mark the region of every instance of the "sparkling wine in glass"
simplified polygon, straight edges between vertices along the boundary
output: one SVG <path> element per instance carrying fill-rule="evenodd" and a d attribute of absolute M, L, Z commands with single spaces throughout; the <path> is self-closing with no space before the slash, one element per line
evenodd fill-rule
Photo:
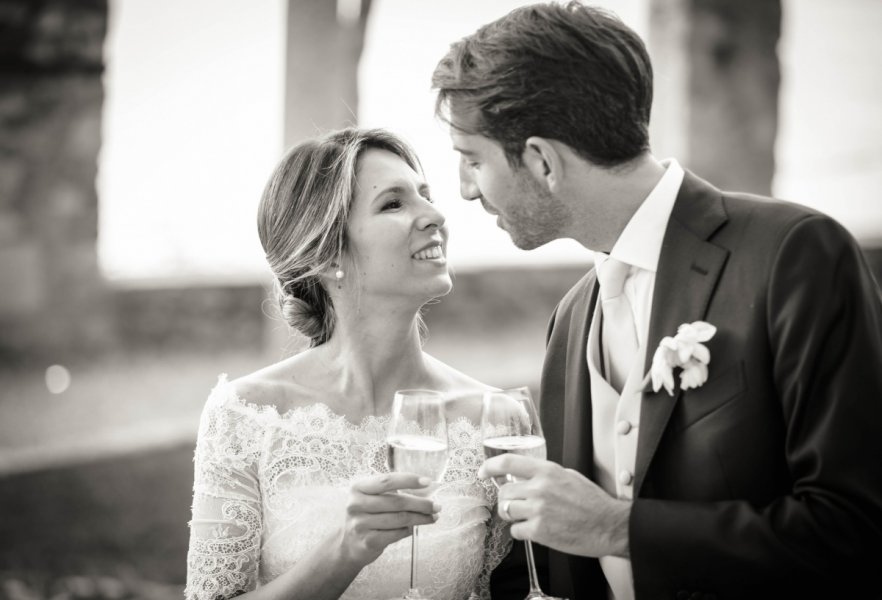
<path fill-rule="evenodd" d="M 529 387 L 518 387 L 497 391 L 486 391 L 483 400 L 481 429 L 485 458 L 490 458 L 506 453 L 517 454 L 542 459 L 546 459 L 546 444 L 542 429 Z M 532 546 L 530 540 L 525 540 L 529 576 L 530 588 L 525 600 L 567 600 L 545 595 L 539 586 Z M 493 479 L 497 487 L 515 480 L 511 475 Z"/>
<path fill-rule="evenodd" d="M 446 468 L 448 457 L 448 438 L 443 396 L 440 392 L 429 390 L 400 390 L 395 392 L 391 419 L 387 435 L 388 463 L 391 471 L 413 473 L 440 482 Z M 418 541 L 419 527 L 413 526 L 410 587 L 403 600 L 432 600 L 422 594 L 417 587 Z M 411 490 L 413 494 L 431 494 L 425 490 Z"/>

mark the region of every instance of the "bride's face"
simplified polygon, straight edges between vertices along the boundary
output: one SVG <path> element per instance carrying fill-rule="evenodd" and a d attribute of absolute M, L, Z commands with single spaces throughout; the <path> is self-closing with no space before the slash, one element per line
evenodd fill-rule
<path fill-rule="evenodd" d="M 412 297 L 419 303 L 448 293 L 452 287 L 446 259 L 447 233 L 444 217 L 432 200 L 427 183 L 403 159 L 391 152 L 379 149 L 367 149 L 359 159 L 356 178 L 357 186 L 347 227 L 351 265 L 358 270 L 357 279 L 361 292 Z"/>

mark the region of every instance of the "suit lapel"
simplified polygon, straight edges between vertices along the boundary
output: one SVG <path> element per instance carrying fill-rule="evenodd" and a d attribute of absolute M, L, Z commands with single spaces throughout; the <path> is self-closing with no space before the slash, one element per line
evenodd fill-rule
<path fill-rule="evenodd" d="M 587 362 L 587 350 L 588 334 L 599 290 L 595 276 L 587 281 L 583 292 L 573 305 L 567 341 L 564 393 L 565 397 L 561 464 L 565 467 L 574 469 L 590 478 L 594 476 L 593 458 L 592 403 L 590 392 L 590 380 Z M 593 585 L 595 590 L 604 589 L 604 579 L 596 559 L 552 552 L 550 556 L 549 572 L 558 592 L 564 592 L 567 597 L 581 597 L 583 589 L 589 589 Z"/>
<path fill-rule="evenodd" d="M 644 373 L 648 372 L 656 348 L 663 337 L 674 335 L 681 324 L 704 319 L 714 290 L 728 256 L 728 251 L 706 241 L 727 219 L 720 192 L 687 171 L 664 236 L 656 277 L 644 368 Z M 663 388 L 653 393 L 650 387 L 644 394 L 641 407 L 640 430 L 636 460 L 634 498 L 638 495 L 650 463 L 674 408 L 682 392 L 677 388 L 672 398 Z"/>
<path fill-rule="evenodd" d="M 592 279 L 586 287 L 586 291 L 574 304 L 568 340 L 565 388 L 564 427 L 562 461 L 563 466 L 575 469 L 584 474 L 589 475 L 593 472 L 593 450 L 590 388 L 587 364 L 587 347 L 588 331 L 596 302 L 598 290 L 596 279 Z"/>

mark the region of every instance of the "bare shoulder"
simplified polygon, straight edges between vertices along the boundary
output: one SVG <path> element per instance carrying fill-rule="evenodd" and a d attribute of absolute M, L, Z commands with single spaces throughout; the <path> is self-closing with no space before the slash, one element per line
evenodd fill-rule
<path fill-rule="evenodd" d="M 230 382 L 237 396 L 249 404 L 260 407 L 267 406 L 275 407 L 280 413 L 298 407 L 314 403 L 316 399 L 316 386 L 310 377 L 310 359 L 309 350 L 268 366 Z"/>
<path fill-rule="evenodd" d="M 455 418 L 462 416 L 467 418 L 475 423 L 480 423 L 481 411 L 484 392 L 496 389 L 492 386 L 478 380 L 431 356 L 426 354 L 427 363 L 430 367 L 437 381 L 436 388 L 444 392 L 447 398 L 446 405 L 449 417 Z"/>

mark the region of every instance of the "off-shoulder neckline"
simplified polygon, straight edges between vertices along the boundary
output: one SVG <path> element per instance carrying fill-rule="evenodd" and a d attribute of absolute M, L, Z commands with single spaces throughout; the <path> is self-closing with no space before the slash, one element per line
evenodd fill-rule
<path fill-rule="evenodd" d="M 263 420 L 273 422 L 288 422 L 294 420 L 297 416 L 317 411 L 334 420 L 339 420 L 350 426 L 361 430 L 374 426 L 385 426 L 389 420 L 391 415 L 368 415 L 362 418 L 360 422 L 356 422 L 345 415 L 337 412 L 327 404 L 319 401 L 292 407 L 282 412 L 273 404 L 258 404 L 241 397 L 236 390 L 234 385 L 229 381 L 227 373 L 220 373 L 217 383 L 211 393 L 213 397 L 217 396 L 222 404 L 232 403 L 240 410 L 245 411 Z"/>
<path fill-rule="evenodd" d="M 285 425 L 297 420 L 302 416 L 309 416 L 317 412 L 330 421 L 334 421 L 344 424 L 347 429 L 364 432 L 386 427 L 391 419 L 391 414 L 379 415 L 367 415 L 358 423 L 343 414 L 339 413 L 323 402 L 315 402 L 293 407 L 281 412 L 272 404 L 258 404 L 241 397 L 229 380 L 227 373 L 221 373 L 215 386 L 211 391 L 210 397 L 220 406 L 234 409 L 252 416 L 258 421 L 266 424 Z M 460 431 L 464 428 L 480 432 L 480 426 L 466 416 L 461 415 L 448 420 L 448 428 Z"/>

